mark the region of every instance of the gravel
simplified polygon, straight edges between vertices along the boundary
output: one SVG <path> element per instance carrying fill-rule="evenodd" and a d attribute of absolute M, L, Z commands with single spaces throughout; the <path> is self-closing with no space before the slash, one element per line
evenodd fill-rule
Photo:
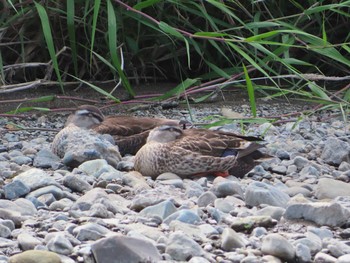
<path fill-rule="evenodd" d="M 165 173 L 154 180 L 132 170 L 132 158 L 126 156 L 116 165 L 111 166 L 105 159 L 85 160 L 76 168 L 72 169 L 49 151 L 55 133 L 43 130 L 1 131 L 0 146 L 0 262 L 65 262 L 93 262 L 97 263 L 128 262 L 170 262 L 185 261 L 195 263 L 220 262 L 349 262 L 350 254 L 349 231 L 350 219 L 350 125 L 334 117 L 322 123 L 317 120 L 331 113 L 325 112 L 318 116 L 306 117 L 296 123 L 288 122 L 278 125 L 264 124 L 251 124 L 244 127 L 245 133 L 251 135 L 265 135 L 266 151 L 274 157 L 257 166 L 243 178 L 230 177 L 182 179 L 175 174 Z M 63 113 L 44 116 L 45 122 L 36 122 L 36 117 L 25 119 L 3 119 L 3 123 L 10 121 L 25 127 L 51 128 L 62 127 L 66 117 Z M 180 119 L 189 118 L 188 110 L 155 108 L 134 112 L 140 116 L 161 116 Z M 274 115 L 300 111 L 302 106 L 283 104 L 262 105 L 260 114 Z M 204 120 L 206 116 L 220 114 L 220 109 L 214 106 L 202 108 L 193 106 L 190 111 L 196 123 Z M 217 128 L 242 132 L 240 124 L 228 124 Z M 247 106 L 231 109 L 249 117 Z"/>

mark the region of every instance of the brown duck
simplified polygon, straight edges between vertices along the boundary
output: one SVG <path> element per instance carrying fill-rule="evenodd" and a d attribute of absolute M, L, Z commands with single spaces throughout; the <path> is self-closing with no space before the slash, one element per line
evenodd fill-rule
<path fill-rule="evenodd" d="M 121 155 L 130 154 L 134 155 L 146 142 L 150 130 L 161 125 L 178 126 L 183 122 L 175 120 L 160 118 L 121 116 L 114 115 L 105 117 L 97 107 L 90 105 L 83 105 L 78 107 L 76 111 L 67 118 L 66 126 L 73 124 L 78 127 L 86 129 L 91 129 L 100 134 L 111 134 L 119 148 Z"/>
<path fill-rule="evenodd" d="M 166 172 L 172 172 L 181 177 L 186 177 L 196 175 L 204 175 L 211 174 L 225 176 L 231 174 L 240 177 L 252 169 L 259 161 L 258 159 L 266 156 L 258 150 L 264 146 L 252 141 L 258 141 L 262 139 L 254 137 L 247 137 L 227 132 L 202 129 L 195 129 L 183 130 L 175 126 L 164 125 L 156 128 L 151 131 L 147 139 L 147 143 L 138 151 L 135 157 L 135 169 L 145 176 L 149 176 L 154 179 L 160 174 Z"/>

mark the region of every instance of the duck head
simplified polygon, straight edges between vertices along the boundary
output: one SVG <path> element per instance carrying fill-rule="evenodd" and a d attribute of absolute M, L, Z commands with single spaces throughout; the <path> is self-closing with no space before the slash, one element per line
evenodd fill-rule
<path fill-rule="evenodd" d="M 151 130 L 147 139 L 147 143 L 150 142 L 166 143 L 169 142 L 174 141 L 179 138 L 183 135 L 183 131 L 179 127 L 170 125 L 163 125 Z"/>
<path fill-rule="evenodd" d="M 81 105 L 83 106 L 79 106 L 75 112 L 69 116 L 65 125 L 66 126 L 69 124 L 73 124 L 78 127 L 86 129 L 89 129 L 94 127 L 98 125 L 103 122 L 104 118 L 104 116 L 100 110 L 97 107 L 89 105 Z"/>

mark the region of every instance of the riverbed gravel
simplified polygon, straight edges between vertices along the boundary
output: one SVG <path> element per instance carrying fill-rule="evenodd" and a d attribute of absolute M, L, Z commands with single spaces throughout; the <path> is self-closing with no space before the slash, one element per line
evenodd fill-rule
<path fill-rule="evenodd" d="M 12 131 L 8 129 L 19 127 L 34 127 L 44 129 L 62 129 L 68 113 L 44 114 L 38 113 L 26 118 L 0 118 L 1 135 L 0 140 L 0 263 L 37 262 L 41 263 L 72 262 L 110 263 L 115 262 L 187 262 L 196 263 L 219 262 L 240 262 L 244 263 L 267 262 L 350 262 L 350 124 L 337 117 L 324 119 L 335 112 L 325 112 L 290 121 L 287 115 L 279 125 L 265 123 L 242 125 L 238 122 L 215 127 L 264 137 L 267 151 L 273 158 L 262 163 L 242 178 L 228 177 L 207 177 L 182 179 L 175 174 L 166 173 L 153 180 L 131 170 L 132 165 L 130 157 L 124 157 L 119 166 L 112 166 L 102 159 L 88 160 L 73 169 L 65 166 L 61 160 L 49 151 L 55 132 L 44 130 L 30 130 Z M 175 108 L 171 109 L 153 108 L 136 111 L 127 114 L 185 119 L 198 123 L 217 120 L 223 109 L 213 106 L 192 106 L 190 110 Z M 285 103 L 267 104 L 258 107 L 260 117 L 280 115 L 303 110 L 305 106 Z M 232 107 L 228 104 L 223 111 L 250 117 L 249 108 L 246 104 Z"/>

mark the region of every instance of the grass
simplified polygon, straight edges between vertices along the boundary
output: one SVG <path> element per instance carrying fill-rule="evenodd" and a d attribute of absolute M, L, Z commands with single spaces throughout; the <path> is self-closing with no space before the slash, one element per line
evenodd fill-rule
<path fill-rule="evenodd" d="M 160 80 L 174 81 L 179 84 L 164 94 L 153 99 L 159 100 L 182 99 L 188 104 L 187 96 L 204 90 L 212 92 L 229 87 L 240 87 L 244 84 L 250 101 L 252 116 L 256 117 L 256 92 L 271 97 L 285 96 L 323 104 L 316 110 L 338 108 L 345 116 L 349 113 L 350 89 L 345 83 L 350 71 L 350 35 L 348 31 L 350 23 L 350 1 L 320 1 L 312 0 L 301 3 L 294 1 L 249 1 L 240 0 L 220 1 L 216 0 L 200 1 L 171 0 L 165 1 L 152 0 L 128 1 L 113 0 L 101 1 L 61 1 L 27 2 L 12 0 L 1 2 L 0 29 L 2 36 L 0 47 L 0 85 L 3 90 L 10 84 L 21 84 L 39 79 L 59 84 L 63 94 L 66 83 L 77 80 L 84 85 L 102 92 L 99 82 L 110 80 L 119 81 L 132 98 L 136 96 L 133 86 L 140 83 Z M 118 89 L 108 98 L 118 103 Z M 205 101 L 211 94 L 198 97 L 195 102 Z M 340 91 L 334 96 L 335 91 L 330 91 L 335 82 Z"/>

